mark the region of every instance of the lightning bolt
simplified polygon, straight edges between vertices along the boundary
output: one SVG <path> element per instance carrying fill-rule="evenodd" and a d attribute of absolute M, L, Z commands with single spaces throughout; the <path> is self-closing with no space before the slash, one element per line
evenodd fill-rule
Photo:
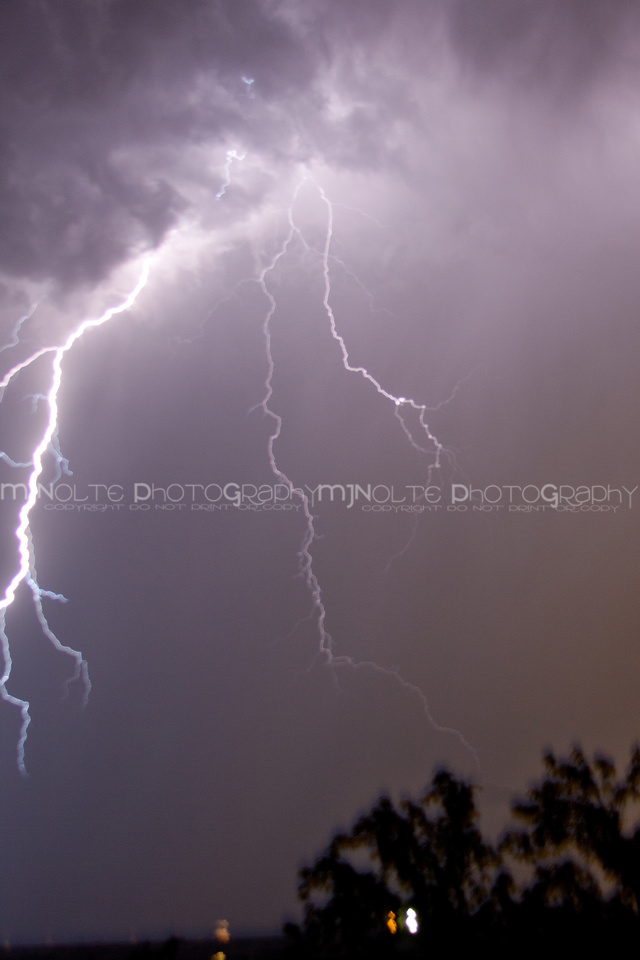
<path fill-rule="evenodd" d="M 345 340 L 338 330 L 335 315 L 330 301 L 331 293 L 330 266 L 330 249 L 333 238 L 333 207 L 322 187 L 317 187 L 319 195 L 327 210 L 327 223 L 324 248 L 322 256 L 322 267 L 324 283 L 323 305 L 330 324 L 331 335 L 340 346 L 344 369 L 351 373 L 358 374 L 370 383 L 378 393 L 395 405 L 394 413 L 411 445 L 420 454 L 426 454 L 428 450 L 415 440 L 413 433 L 400 413 L 401 409 L 406 406 L 417 412 L 419 425 L 426 439 L 435 451 L 435 457 L 428 469 L 428 481 L 431 482 L 433 471 L 441 468 L 441 457 L 444 449 L 443 445 L 431 431 L 425 419 L 429 409 L 426 404 L 420 403 L 411 398 L 396 396 L 384 388 L 381 384 L 364 366 L 352 366 Z"/>
<path fill-rule="evenodd" d="M 306 175 L 297 186 L 287 211 L 287 226 L 284 238 L 273 256 L 252 281 L 258 284 L 268 304 L 261 326 L 267 368 L 262 399 L 257 406 L 273 425 L 268 437 L 267 456 L 273 475 L 299 499 L 305 520 L 304 532 L 298 553 L 299 569 L 311 598 L 311 618 L 315 620 L 318 641 L 314 663 L 321 660 L 331 667 L 337 685 L 336 669 L 368 670 L 392 679 L 418 699 L 430 724 L 437 732 L 454 735 L 479 763 L 476 752 L 458 730 L 437 724 L 431 714 L 426 695 L 418 686 L 409 682 L 397 670 L 334 653 L 332 638 L 326 626 L 327 614 L 321 586 L 314 569 L 312 548 L 317 535 L 310 498 L 297 488 L 278 463 L 275 450 L 283 428 L 283 419 L 271 407 L 275 362 L 272 347 L 272 321 L 278 305 L 268 283 L 295 240 L 318 259 L 323 283 L 322 303 L 330 335 L 339 347 L 341 362 L 346 373 L 360 378 L 388 403 L 411 447 L 422 456 L 429 456 L 428 477 L 440 469 L 445 449 L 428 424 L 427 417 L 431 408 L 416 399 L 393 394 L 364 366 L 353 363 L 332 304 L 331 268 L 338 263 L 372 299 L 363 284 L 332 251 L 334 207 L 323 188 Z M 18 549 L 18 566 L 0 601 L 0 646 L 5 668 L 0 679 L 0 698 L 20 711 L 21 723 L 17 746 L 17 761 L 20 772 L 26 775 L 25 748 L 30 717 L 28 701 L 15 696 L 8 691 L 12 667 L 11 647 L 6 628 L 6 615 L 23 583 L 29 590 L 42 633 L 56 649 L 74 660 L 74 671 L 64 686 L 79 680 L 83 685 L 85 705 L 91 688 L 87 663 L 80 652 L 62 643 L 50 627 L 43 609 L 43 600 L 66 602 L 65 596 L 44 589 L 39 585 L 29 518 L 36 504 L 46 455 L 53 457 L 58 475 L 71 473 L 68 462 L 61 452 L 58 436 L 58 396 L 62 383 L 63 361 L 67 353 L 85 333 L 131 308 L 149 280 L 149 262 L 145 261 L 138 281 L 122 302 L 106 310 L 101 316 L 81 322 L 61 345 L 42 347 L 10 369 L 0 381 L 0 402 L 9 385 L 25 370 L 42 357 L 50 355 L 51 385 L 48 394 L 34 396 L 35 404 L 45 403 L 48 410 L 46 425 L 29 461 L 21 464 L 0 450 L 0 458 L 13 467 L 29 469 L 26 500 L 19 512 L 15 533 Z M 325 209 L 326 221 L 322 246 L 318 250 L 310 244 L 295 221 L 294 206 L 304 183 L 312 184 Z M 223 183 L 215 196 L 222 201 L 230 184 L 232 164 L 246 157 L 233 148 L 226 151 Z M 0 350 L 18 345 L 22 325 L 33 315 L 36 307 L 20 319 L 12 332 L 12 341 Z M 407 422 L 409 412 L 413 419 L 413 427 Z"/>
<path fill-rule="evenodd" d="M 21 715 L 21 725 L 17 745 L 17 761 L 20 772 L 25 775 L 25 746 L 30 718 L 28 701 L 13 696 L 7 689 L 12 667 L 11 649 L 6 630 L 6 614 L 16 597 L 19 587 L 24 583 L 31 592 L 37 618 L 44 636 L 60 651 L 71 657 L 75 663 L 75 672 L 66 684 L 79 679 L 84 683 L 84 704 L 89 696 L 90 686 L 87 664 L 80 652 L 61 643 L 50 627 L 44 614 L 42 603 L 44 598 L 65 602 L 66 597 L 41 588 L 38 582 L 29 517 L 37 502 L 39 482 L 43 472 L 46 452 L 53 454 L 58 470 L 68 470 L 68 463 L 61 453 L 58 438 L 58 397 L 62 382 L 62 366 L 65 356 L 84 334 L 131 308 L 147 283 L 149 275 L 149 261 L 145 260 L 139 278 L 131 291 L 121 303 L 108 309 L 99 317 L 82 321 L 61 345 L 41 348 L 9 370 L 0 383 L 0 401 L 8 385 L 25 369 L 41 357 L 51 353 L 51 385 L 48 394 L 35 398 L 44 400 L 48 408 L 48 416 L 45 427 L 27 465 L 18 464 L 3 452 L 2 457 L 13 466 L 28 466 L 30 471 L 27 485 L 27 496 L 19 512 L 17 525 L 14 532 L 18 547 L 18 566 L 0 601 L 0 646 L 4 661 L 4 670 L 0 679 L 0 698 L 18 709 Z M 14 341 L 18 335 L 22 319 L 14 330 Z"/>
<path fill-rule="evenodd" d="M 18 319 L 11 333 L 12 340 L 0 348 L 0 353 L 17 345 L 20 341 L 20 332 L 24 323 L 31 319 L 40 303 L 38 300 L 31 309 L 31 310 Z"/>
<path fill-rule="evenodd" d="M 324 287 L 322 303 L 332 337 L 339 345 L 343 367 L 347 373 L 359 376 L 390 404 L 412 448 L 422 455 L 432 452 L 432 460 L 427 470 L 430 484 L 433 472 L 440 469 L 445 448 L 429 427 L 426 418 L 430 407 L 412 398 L 393 395 L 366 367 L 352 364 L 345 339 L 339 331 L 337 321 L 331 302 L 331 262 L 340 260 L 332 256 L 333 226 L 333 206 L 322 187 L 306 176 L 297 186 L 287 213 L 287 230 L 283 241 L 272 258 L 255 279 L 268 303 L 262 324 L 262 333 L 267 364 L 264 396 L 257 406 L 273 423 L 267 446 L 268 459 L 273 475 L 299 499 L 306 522 L 305 530 L 298 554 L 300 571 L 312 600 L 312 614 L 316 622 L 318 645 L 315 661 L 321 659 L 334 670 L 334 680 L 337 684 L 335 668 L 344 667 L 354 670 L 368 670 L 391 679 L 417 698 L 429 723 L 436 732 L 454 736 L 472 756 L 479 770 L 479 759 L 476 751 L 459 730 L 439 725 L 432 716 L 426 694 L 420 687 L 407 681 L 397 670 L 383 667 L 372 661 L 358 661 L 346 655 L 335 655 L 333 648 L 333 640 L 326 627 L 327 612 L 320 583 L 314 570 L 312 548 L 317 535 L 309 496 L 298 488 L 278 464 L 275 449 L 283 428 L 283 418 L 269 406 L 274 393 L 273 382 L 275 364 L 272 348 L 271 323 L 277 308 L 276 300 L 268 285 L 268 279 L 288 252 L 294 240 L 299 240 L 307 251 L 315 252 L 320 259 Z M 316 251 L 308 244 L 294 218 L 294 206 L 302 185 L 311 182 L 326 209 L 326 224 L 323 249 Z M 417 414 L 418 440 L 401 412 L 404 407 Z"/>
<path fill-rule="evenodd" d="M 245 85 L 246 90 L 245 91 L 247 97 L 253 99 L 254 96 L 253 85 L 255 82 L 255 78 L 247 77 L 243 75 L 241 78 L 242 81 Z"/>
<path fill-rule="evenodd" d="M 219 190 L 216 195 L 216 200 L 221 200 L 225 194 L 226 190 L 231 184 L 231 167 L 234 160 L 241 161 L 245 159 L 246 154 L 240 154 L 234 149 L 230 149 L 226 151 L 226 158 L 224 170 L 225 172 L 225 178 Z"/>

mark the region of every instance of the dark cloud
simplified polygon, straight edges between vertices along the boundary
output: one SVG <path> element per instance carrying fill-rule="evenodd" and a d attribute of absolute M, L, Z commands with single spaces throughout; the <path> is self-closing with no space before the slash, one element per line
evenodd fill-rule
<path fill-rule="evenodd" d="M 162 151 L 186 151 L 192 142 L 215 141 L 246 126 L 243 75 L 252 74 L 263 98 L 285 97 L 311 79 L 314 60 L 282 21 L 266 17 L 259 2 L 214 3 L 189 0 L 179 6 L 170 2 L 154 3 L 152 17 L 147 2 L 12 2 L 2 4 L 2 85 L 7 92 L 2 110 L 3 184 L 0 266 L 9 274 L 69 282 L 95 282 L 136 249 L 156 247 L 187 204 L 176 183 L 169 183 L 162 168 Z"/>
<path fill-rule="evenodd" d="M 587 91 L 606 72 L 630 62 L 635 12 L 631 4 L 573 3 L 522 2 L 388 3 L 333 2 L 316 5 L 302 17 L 298 5 L 188 0 L 179 6 L 167 0 L 154 3 L 151 17 L 147 0 L 104 0 L 88 3 L 47 0 L 7 0 L 2 7 L 2 166 L 4 184 L 0 265 L 10 275 L 94 283 L 135 250 L 157 246 L 191 203 L 183 174 L 189 164 L 182 158 L 193 144 L 217 144 L 234 137 L 263 155 L 264 163 L 316 159 L 355 169 L 384 170 L 401 164 L 425 118 L 420 102 L 453 52 L 458 68 L 511 82 L 526 97 L 542 87 L 558 105 Z M 249 89 L 241 77 L 255 80 Z"/>
<path fill-rule="evenodd" d="M 591 92 L 594 83 L 610 72 L 638 66 L 635 40 L 640 22 L 637 4 L 627 0 L 612 5 L 604 0 L 523 0 L 517 4 L 509 0 L 490 0 L 480 3 L 469 0 L 455 0 L 446 7 L 451 40 L 463 68 L 514 84 L 519 95 L 536 92 L 531 87 L 541 88 L 561 106 L 568 106 Z"/>

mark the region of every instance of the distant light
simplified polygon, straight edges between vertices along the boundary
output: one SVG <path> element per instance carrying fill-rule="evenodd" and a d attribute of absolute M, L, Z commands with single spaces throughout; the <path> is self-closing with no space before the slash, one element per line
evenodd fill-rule
<path fill-rule="evenodd" d="M 406 916 L 406 924 L 407 928 L 411 934 L 415 934 L 418 929 L 418 922 L 416 912 L 412 908 L 408 908 Z"/>
<path fill-rule="evenodd" d="M 229 924 L 227 920 L 219 920 L 216 925 L 215 938 L 221 943 L 228 943 L 230 939 Z"/>
<path fill-rule="evenodd" d="M 387 924 L 386 924 L 391 934 L 395 934 L 397 932 L 397 928 L 396 915 L 393 911 L 389 911 L 388 915 Z"/>

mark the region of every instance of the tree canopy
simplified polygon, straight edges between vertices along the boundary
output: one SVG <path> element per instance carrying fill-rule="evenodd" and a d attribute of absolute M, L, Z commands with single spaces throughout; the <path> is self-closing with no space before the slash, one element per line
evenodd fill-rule
<path fill-rule="evenodd" d="M 444 956 L 453 949 L 483 945 L 500 954 L 560 954 L 569 949 L 613 948 L 620 939 L 640 931 L 640 826 L 629 826 L 633 804 L 640 798 L 640 747 L 633 748 L 626 772 L 619 778 L 612 761 L 597 754 L 590 762 L 578 746 L 566 760 L 557 760 L 553 753 L 543 755 L 544 777 L 511 807 L 513 819 L 498 844 L 489 843 L 481 834 L 475 801 L 476 787 L 444 769 L 437 772 L 422 798 L 395 803 L 387 796 L 380 797 L 370 811 L 357 819 L 349 833 L 337 833 L 312 866 L 300 870 L 299 895 L 305 906 L 302 926 L 286 925 L 298 957 Z"/>

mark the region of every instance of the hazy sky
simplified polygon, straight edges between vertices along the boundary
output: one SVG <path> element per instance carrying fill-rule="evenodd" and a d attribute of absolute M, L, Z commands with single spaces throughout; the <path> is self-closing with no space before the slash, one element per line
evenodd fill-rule
<path fill-rule="evenodd" d="M 633 0 L 37 0 L 2 0 L 0 15 L 2 110 L 0 233 L 1 376 L 45 347 L 61 346 L 79 324 L 126 300 L 148 262 L 150 278 L 131 309 L 86 332 L 62 358 L 57 439 L 70 473 L 47 452 L 31 526 L 39 586 L 69 600 L 42 599 L 44 613 L 59 642 L 83 653 L 93 688 L 83 711 L 83 683 L 66 684 L 76 663 L 45 636 L 25 582 L 7 612 L 6 632 L 13 662 L 0 711 L 0 936 L 11 941 L 206 933 L 224 916 L 233 932 L 271 930 L 297 915 L 295 873 L 382 791 L 417 793 L 442 762 L 480 783 L 488 830 L 505 821 L 509 799 L 538 774 L 542 747 L 564 752 L 576 741 L 622 758 L 639 734 L 638 560 L 640 459 L 638 455 L 640 8 Z M 0 484 L 26 483 L 29 460 L 48 423 L 53 351 L 13 376 L 0 405 Z M 4 589 L 19 567 L 12 488 L 0 486 L 0 570 Z M 11 697 L 30 702 L 25 778 L 16 759 L 21 714 Z"/>

